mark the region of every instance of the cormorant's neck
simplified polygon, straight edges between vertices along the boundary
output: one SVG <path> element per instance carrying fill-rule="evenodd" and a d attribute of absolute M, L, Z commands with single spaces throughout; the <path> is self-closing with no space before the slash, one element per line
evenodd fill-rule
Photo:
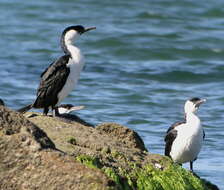
<path fill-rule="evenodd" d="M 63 35 L 61 39 L 61 45 L 62 49 L 66 55 L 68 55 L 72 58 L 73 62 L 71 63 L 77 63 L 79 64 L 80 62 L 82 66 L 84 63 L 83 56 L 80 49 L 74 45 L 73 44 L 75 39 L 77 39 L 78 35 L 75 35 L 71 37 L 72 36 L 66 35 L 68 36 L 64 35 Z"/>
<path fill-rule="evenodd" d="M 73 44 L 73 40 L 69 39 L 65 39 L 65 36 L 62 36 L 61 39 L 61 47 L 64 53 L 70 55 L 72 54 L 71 50 L 74 46 L 75 49 L 75 46 Z"/>
<path fill-rule="evenodd" d="M 194 113 L 192 112 L 187 112 L 189 113 L 185 113 L 185 115 L 186 123 L 193 124 L 197 125 L 200 124 L 200 120 L 198 116 Z"/>

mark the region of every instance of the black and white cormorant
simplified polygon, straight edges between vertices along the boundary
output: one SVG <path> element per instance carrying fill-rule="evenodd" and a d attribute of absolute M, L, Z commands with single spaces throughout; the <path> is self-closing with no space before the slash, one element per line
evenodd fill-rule
<path fill-rule="evenodd" d="M 27 111 L 32 108 L 44 108 L 43 112 L 46 116 L 50 108 L 54 110 L 56 106 L 58 106 L 63 99 L 73 90 L 77 83 L 80 75 L 81 70 L 83 69 L 84 63 L 84 58 L 79 48 L 73 45 L 74 40 L 75 40 L 82 34 L 88 31 L 95 29 L 95 27 L 85 28 L 79 24 L 75 26 L 70 26 L 65 29 L 62 34 L 61 39 L 61 47 L 65 54 L 55 61 L 41 74 L 41 78 L 39 86 L 37 90 L 37 95 L 36 99 L 33 104 L 28 105 L 18 110 L 19 112 L 23 113 Z"/>
<path fill-rule="evenodd" d="M 165 155 L 171 157 L 174 162 L 180 164 L 188 162 L 190 162 L 190 169 L 193 173 L 193 161 L 195 161 L 201 149 L 202 145 L 205 135 L 204 131 L 201 125 L 201 122 L 199 118 L 196 114 L 197 111 L 200 105 L 206 101 L 205 99 L 196 98 L 192 98 L 192 99 L 186 101 L 184 108 L 185 114 L 185 121 L 181 122 L 177 122 L 172 125 L 167 131 L 165 138 L 166 145 L 165 146 Z"/>

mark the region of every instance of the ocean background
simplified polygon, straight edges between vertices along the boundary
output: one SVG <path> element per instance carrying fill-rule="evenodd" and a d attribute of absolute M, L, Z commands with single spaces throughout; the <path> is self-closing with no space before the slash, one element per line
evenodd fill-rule
<path fill-rule="evenodd" d="M 76 43 L 82 50 L 86 60 L 86 67 L 82 73 L 78 86 L 63 102 L 86 106 L 85 109 L 75 113 L 83 119 L 94 124 L 105 122 L 117 122 L 137 131 L 143 139 L 149 151 L 153 153 L 164 154 L 164 135 L 169 126 L 176 121 L 183 120 L 183 105 L 188 98 L 195 97 L 207 98 L 207 103 L 201 106 L 198 114 L 201 118 L 206 135 L 204 145 L 198 158 L 194 165 L 195 172 L 200 176 L 209 180 L 224 190 L 224 53 L 224 1 L 216 0 L 212 1 L 174 0 L 145 0 L 135 1 L 115 0 L 111 1 L 107 0 L 102 1 L 92 0 L 50 0 L 30 1 L 1 0 L 0 5 L 0 96 L 10 108 L 16 109 L 34 101 L 40 75 L 49 64 L 62 54 L 59 43 L 60 35 L 64 28 L 70 25 L 96 26 L 97 30 L 84 34 Z M 189 165 L 185 163 L 184 167 L 188 169 Z"/>

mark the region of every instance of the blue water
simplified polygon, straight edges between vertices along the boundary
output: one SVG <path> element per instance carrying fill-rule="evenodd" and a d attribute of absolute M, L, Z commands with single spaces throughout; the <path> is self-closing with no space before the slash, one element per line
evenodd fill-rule
<path fill-rule="evenodd" d="M 65 27 L 70 25 L 81 24 L 85 26 L 96 26 L 97 30 L 85 34 L 77 41 L 77 45 L 82 49 L 86 59 L 86 69 L 82 72 L 78 87 L 63 102 L 79 105 L 85 105 L 86 109 L 82 110 L 77 113 L 80 117 L 95 124 L 111 121 L 125 125 L 137 131 L 143 139 L 150 152 L 163 154 L 164 148 L 163 138 L 166 130 L 174 122 L 183 119 L 183 105 L 186 99 L 197 96 L 208 100 L 200 109 L 198 113 L 202 121 L 206 134 L 205 142 L 198 159 L 194 164 L 195 172 L 224 189 L 224 120 L 223 116 L 224 106 L 224 2 L 216 0 L 212 1 L 198 1 L 156 0 L 152 1 L 144 0 L 137 1 L 131 0 L 127 1 L 123 0 L 106 1 L 86 0 L 78 1 L 66 0 L 18 1 L 1 0 L 0 5 L 0 45 L 0 95 L 9 107 L 16 109 L 30 103 L 34 100 L 41 72 L 54 60 L 62 54 L 59 44 L 60 34 Z"/>

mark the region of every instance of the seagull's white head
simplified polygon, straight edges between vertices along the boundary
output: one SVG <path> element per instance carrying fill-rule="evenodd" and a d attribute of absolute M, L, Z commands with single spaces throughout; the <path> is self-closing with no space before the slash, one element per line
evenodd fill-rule
<path fill-rule="evenodd" d="M 184 107 L 185 114 L 192 113 L 196 113 L 199 107 L 202 103 L 206 102 L 206 99 L 194 98 L 187 100 Z"/>

